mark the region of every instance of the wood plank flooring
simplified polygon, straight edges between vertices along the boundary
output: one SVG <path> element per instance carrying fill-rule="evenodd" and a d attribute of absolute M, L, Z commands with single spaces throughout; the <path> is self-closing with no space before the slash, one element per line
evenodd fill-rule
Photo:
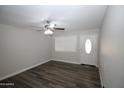
<path fill-rule="evenodd" d="M 82 65 L 67 63 L 55 61 L 49 61 L 49 62 L 24 72 L 10 78 L 6 79 L 2 81 L 0 81 L 0 87 L 3 88 L 22 88 L 94 88 L 101 87 L 99 73 L 98 68 L 89 66 L 87 65 Z"/>

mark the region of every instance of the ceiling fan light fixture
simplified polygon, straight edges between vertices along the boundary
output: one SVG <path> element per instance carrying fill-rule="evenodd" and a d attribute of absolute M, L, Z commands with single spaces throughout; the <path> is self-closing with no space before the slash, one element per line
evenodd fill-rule
<path fill-rule="evenodd" d="M 43 33 L 46 35 L 52 35 L 53 33 L 54 32 L 49 29 L 48 29 Z"/>
<path fill-rule="evenodd" d="M 50 23 L 49 27 L 52 28 L 56 27 L 55 26 L 55 24 L 51 23 Z"/>

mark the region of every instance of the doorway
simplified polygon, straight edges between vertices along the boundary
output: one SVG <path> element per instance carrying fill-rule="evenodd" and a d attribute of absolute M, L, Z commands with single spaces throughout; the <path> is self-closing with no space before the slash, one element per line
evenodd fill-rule
<path fill-rule="evenodd" d="M 97 38 L 97 34 L 92 34 L 88 35 L 89 34 L 85 35 L 81 35 L 80 38 L 80 63 L 82 64 L 86 64 L 93 65 L 97 66 L 97 44 L 98 44 L 97 40 L 98 42 Z"/>

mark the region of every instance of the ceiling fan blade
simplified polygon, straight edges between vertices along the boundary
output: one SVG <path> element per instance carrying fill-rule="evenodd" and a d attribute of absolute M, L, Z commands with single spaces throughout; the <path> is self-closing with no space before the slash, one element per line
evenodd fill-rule
<path fill-rule="evenodd" d="M 39 31 L 39 32 L 44 30 L 37 30 L 35 31 Z"/>
<path fill-rule="evenodd" d="M 43 28 L 43 26 L 30 26 L 35 29 L 39 29 Z"/>
<path fill-rule="evenodd" d="M 53 28 L 56 30 L 65 30 L 65 28 Z"/>

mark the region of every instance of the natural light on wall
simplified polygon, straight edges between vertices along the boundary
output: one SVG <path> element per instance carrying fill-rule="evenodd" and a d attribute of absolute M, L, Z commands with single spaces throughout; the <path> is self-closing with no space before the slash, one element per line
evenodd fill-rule
<path fill-rule="evenodd" d="M 87 54 L 90 54 L 92 49 L 92 44 L 90 39 L 87 39 L 85 42 L 85 50 Z"/>
<path fill-rule="evenodd" d="M 59 37 L 55 37 L 55 51 L 58 52 L 75 52 L 76 50 L 77 39 L 76 36 L 61 36 Z"/>

